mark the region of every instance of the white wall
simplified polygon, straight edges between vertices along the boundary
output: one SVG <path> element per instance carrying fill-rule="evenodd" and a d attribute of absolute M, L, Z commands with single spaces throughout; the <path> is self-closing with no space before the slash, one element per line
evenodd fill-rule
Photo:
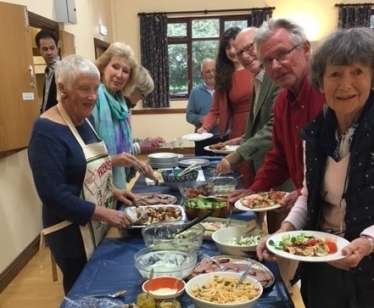
<path fill-rule="evenodd" d="M 41 216 L 41 204 L 37 196 L 27 158 L 27 150 L 24 150 L 4 158 L 0 158 L 0 220 L 0 245 L 1 249 L 0 258 L 0 273 L 4 271 L 10 264 L 36 237 L 40 232 L 42 227 Z M 66 25 L 65 30 L 75 35 L 76 52 L 94 61 L 94 46 L 93 37 L 111 42 L 113 37 L 111 14 L 111 1 L 105 0 L 76 0 L 77 14 L 77 25 Z M 10 0 L 5 2 L 27 6 L 29 11 L 50 19 L 55 20 L 54 4 L 54 0 Z M 98 32 L 98 27 L 99 23 L 103 23 L 107 26 L 109 33 L 107 37 L 102 37 Z"/>

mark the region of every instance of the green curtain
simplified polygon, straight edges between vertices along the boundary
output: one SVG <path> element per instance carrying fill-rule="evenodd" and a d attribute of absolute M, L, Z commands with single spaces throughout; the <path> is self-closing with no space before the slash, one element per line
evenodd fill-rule
<path fill-rule="evenodd" d="M 167 36 L 167 15 L 160 13 L 154 13 L 150 14 L 140 14 L 140 31 L 141 53 L 141 62 L 144 67 L 148 69 L 155 83 L 155 88 L 153 92 L 147 96 L 143 103 L 143 108 L 157 108 L 170 107 L 169 98 L 169 66 Z"/>

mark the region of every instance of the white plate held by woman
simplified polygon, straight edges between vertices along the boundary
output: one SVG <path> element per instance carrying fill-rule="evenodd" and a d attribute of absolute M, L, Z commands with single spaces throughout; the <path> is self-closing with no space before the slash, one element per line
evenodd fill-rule
<path fill-rule="evenodd" d="M 328 262 L 338 260 L 345 258 L 340 251 L 349 244 L 349 241 L 342 237 L 332 234 L 323 232 L 315 231 L 302 230 L 300 231 L 294 231 L 286 232 L 275 234 L 268 238 L 266 242 L 267 249 L 276 255 L 282 257 L 293 260 L 308 262 Z M 315 239 L 316 240 L 321 240 L 325 243 L 326 242 L 332 242 L 336 244 L 336 252 L 329 253 L 323 256 L 315 255 L 308 256 L 292 254 L 283 250 L 282 246 L 288 239 L 291 243 L 299 239 L 296 237 L 306 238 L 309 240 Z"/>

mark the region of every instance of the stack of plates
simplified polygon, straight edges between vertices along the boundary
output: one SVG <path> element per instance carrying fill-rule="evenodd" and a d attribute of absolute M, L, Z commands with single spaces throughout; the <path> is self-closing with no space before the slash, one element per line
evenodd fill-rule
<path fill-rule="evenodd" d="M 149 154 L 148 157 L 148 162 L 152 167 L 153 168 L 159 169 L 164 168 L 173 168 L 177 166 L 178 165 L 178 161 L 179 159 L 178 155 L 179 154 L 163 152 L 165 153 L 157 153 Z"/>

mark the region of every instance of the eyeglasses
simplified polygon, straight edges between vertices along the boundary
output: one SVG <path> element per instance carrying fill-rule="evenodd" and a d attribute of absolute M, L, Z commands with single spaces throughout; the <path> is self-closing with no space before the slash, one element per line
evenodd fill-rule
<path fill-rule="evenodd" d="M 277 55 L 273 58 L 266 58 L 262 60 L 264 67 L 268 69 L 271 68 L 274 60 L 274 58 L 277 62 L 281 63 L 285 61 L 290 57 L 290 53 L 297 48 L 300 44 L 297 44 L 289 50 L 283 51 L 279 51 Z"/>
<path fill-rule="evenodd" d="M 254 42 L 251 43 L 244 47 L 245 48 L 235 53 L 236 58 L 238 59 L 242 57 L 244 52 L 245 53 L 248 55 L 249 55 L 253 52 L 254 48 Z"/>

